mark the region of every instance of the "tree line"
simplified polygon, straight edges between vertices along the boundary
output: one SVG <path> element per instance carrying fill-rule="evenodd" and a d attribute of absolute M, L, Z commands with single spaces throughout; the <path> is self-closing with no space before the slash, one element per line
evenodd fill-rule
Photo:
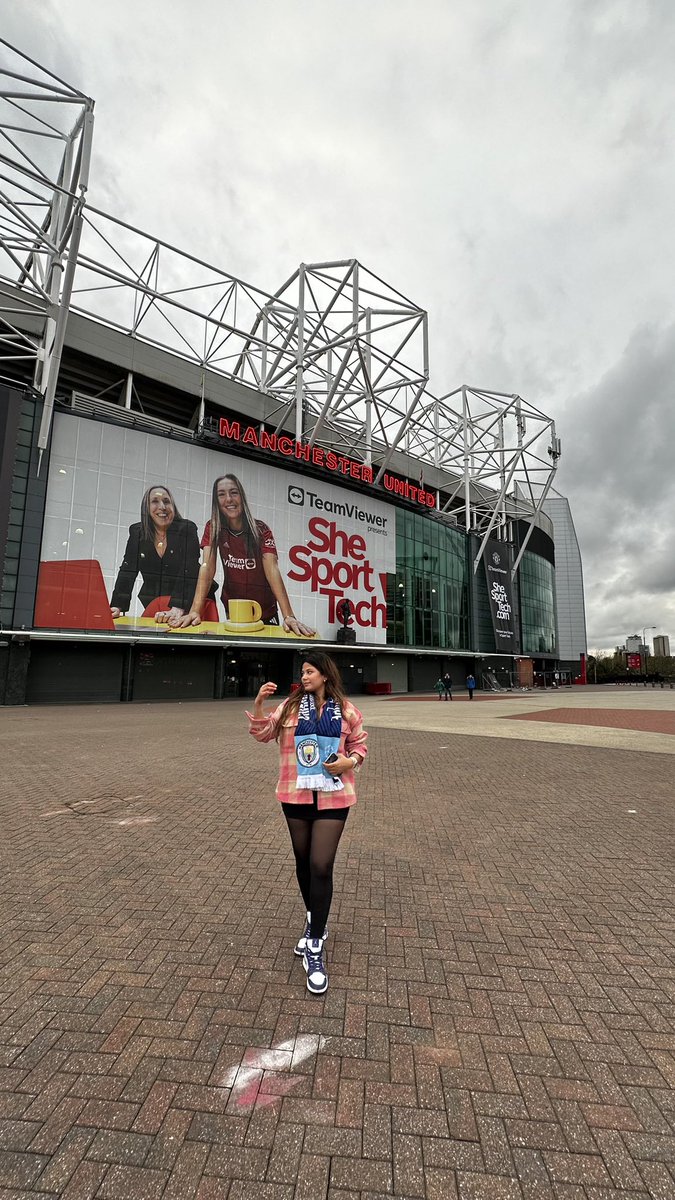
<path fill-rule="evenodd" d="M 596 655 L 589 655 L 587 659 L 587 676 L 590 682 L 606 683 L 629 678 L 644 678 L 645 673 L 650 680 L 655 677 L 667 680 L 675 680 L 675 661 L 674 657 L 656 656 L 651 655 L 646 658 L 645 671 L 631 671 L 627 669 L 625 652 L 601 652 Z"/>

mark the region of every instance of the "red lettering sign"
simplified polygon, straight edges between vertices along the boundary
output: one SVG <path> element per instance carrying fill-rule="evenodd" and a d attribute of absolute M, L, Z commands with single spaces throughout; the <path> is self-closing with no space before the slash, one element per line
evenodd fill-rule
<path fill-rule="evenodd" d="M 371 466 L 302 441 L 297 440 L 287 435 L 272 434 L 249 425 L 242 431 L 240 422 L 221 417 L 219 423 L 219 437 L 229 441 L 234 441 L 289 458 L 312 463 L 333 473 L 342 475 L 369 485 L 373 485 L 373 471 Z M 385 489 L 403 497 L 431 508 L 435 507 L 435 494 L 386 472 L 383 480 Z"/>

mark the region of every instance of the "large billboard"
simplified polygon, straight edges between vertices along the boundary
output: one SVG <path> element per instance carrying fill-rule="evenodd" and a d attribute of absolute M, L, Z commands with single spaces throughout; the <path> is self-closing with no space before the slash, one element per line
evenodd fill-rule
<path fill-rule="evenodd" d="M 395 570 L 395 509 L 381 501 L 326 482 L 208 448 L 59 412 L 54 421 L 35 619 L 36 628 L 174 632 L 205 636 L 334 640 L 346 617 L 358 643 L 386 643 L 386 574 Z"/>
<path fill-rule="evenodd" d="M 508 548 L 501 542 L 491 538 L 486 545 L 484 561 L 495 641 L 496 651 L 502 653 L 512 653 L 515 646 L 515 619 Z"/>

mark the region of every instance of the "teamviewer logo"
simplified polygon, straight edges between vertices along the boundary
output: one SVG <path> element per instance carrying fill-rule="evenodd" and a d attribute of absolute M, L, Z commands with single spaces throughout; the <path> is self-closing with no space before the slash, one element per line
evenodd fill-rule
<path fill-rule="evenodd" d="M 290 504 L 300 506 L 304 505 L 305 495 L 304 489 L 294 485 L 290 485 L 288 488 L 288 500 Z"/>

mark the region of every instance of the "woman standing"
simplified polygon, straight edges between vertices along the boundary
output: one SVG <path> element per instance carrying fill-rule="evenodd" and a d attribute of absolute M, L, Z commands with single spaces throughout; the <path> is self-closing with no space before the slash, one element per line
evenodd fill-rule
<path fill-rule="evenodd" d="M 206 524 L 201 543 L 204 553 L 196 590 L 189 611 L 184 617 L 168 622 L 185 627 L 198 624 L 204 619 L 202 612 L 216 573 L 217 555 L 221 558 L 224 576 L 221 598 L 226 606 L 231 598 L 251 600 L 260 604 L 262 621 L 267 625 L 279 625 L 279 609 L 285 631 L 301 636 L 314 636 L 314 631 L 295 617 L 278 562 L 277 548 L 272 531 L 264 522 L 253 518 L 242 484 L 236 475 L 228 474 L 216 479 L 213 486 L 211 519 Z"/>
<path fill-rule="evenodd" d="M 115 620 L 128 611 L 137 577 L 140 573 L 142 580 L 138 598 L 144 609 L 143 616 L 153 616 L 160 622 L 181 618 L 190 605 L 199 573 L 199 544 L 197 528 L 194 522 L 182 518 L 170 489 L 162 484 L 148 487 L 141 501 L 140 521 L 131 525 L 123 560 L 118 573 L 110 603 L 112 616 Z M 217 620 L 212 587 L 204 598 L 209 604 L 207 620 Z"/>
<path fill-rule="evenodd" d="M 280 746 L 280 773 L 276 790 L 290 834 L 295 859 L 298 882 L 306 910 L 306 927 L 293 952 L 303 957 L 308 990 L 316 995 L 325 992 L 329 984 L 323 956 L 333 889 L 333 865 L 350 806 L 355 803 L 354 772 L 365 758 L 367 736 L 360 711 L 346 698 L 337 665 L 327 654 L 309 653 L 302 665 L 301 686 L 266 716 L 262 704 L 277 691 L 275 682 L 263 683 L 256 698 L 253 713 L 248 713 L 251 734 L 260 742 L 278 741 Z"/>

